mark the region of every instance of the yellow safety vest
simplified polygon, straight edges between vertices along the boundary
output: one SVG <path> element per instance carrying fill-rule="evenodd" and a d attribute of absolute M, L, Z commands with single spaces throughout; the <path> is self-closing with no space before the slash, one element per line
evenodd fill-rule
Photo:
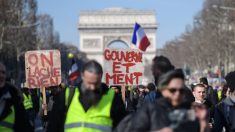
<path fill-rule="evenodd" d="M 1 121 L 0 122 L 0 132 L 13 132 L 14 130 L 13 129 L 15 121 L 15 111 L 13 106 L 11 106 L 11 112 L 6 118 Z"/>
<path fill-rule="evenodd" d="M 33 108 L 32 98 L 30 94 L 29 94 L 27 97 L 25 93 L 23 93 L 24 99 L 24 103 L 23 101 L 24 105 L 26 111 L 27 110 Z"/>
<path fill-rule="evenodd" d="M 73 98 L 72 98 L 70 106 L 69 106 L 65 122 L 64 129 L 65 132 L 111 132 L 112 130 L 112 120 L 110 116 L 112 103 L 115 93 L 112 89 L 108 90 L 107 94 L 103 95 L 100 101 L 97 105 L 98 106 L 91 106 L 86 113 L 82 105 L 79 100 L 79 93 L 80 95 L 78 88 L 76 88 Z M 66 99 L 64 100 L 68 100 L 69 87 L 66 90 Z"/>

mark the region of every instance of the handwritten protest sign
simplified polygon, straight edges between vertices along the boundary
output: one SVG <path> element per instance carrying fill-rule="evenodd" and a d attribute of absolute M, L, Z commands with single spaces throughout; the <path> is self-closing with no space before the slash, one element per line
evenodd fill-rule
<path fill-rule="evenodd" d="M 40 50 L 36 51 L 29 51 L 25 53 L 25 62 L 26 80 L 26 84 L 28 88 L 41 88 L 46 87 L 59 85 L 61 82 L 61 59 L 60 52 L 57 50 Z"/>
<path fill-rule="evenodd" d="M 143 61 L 142 52 L 136 49 L 105 49 L 104 52 L 104 72 L 105 80 L 106 84 L 111 85 L 136 85 L 141 84 L 141 81 L 144 74 L 143 75 L 144 70 Z"/>

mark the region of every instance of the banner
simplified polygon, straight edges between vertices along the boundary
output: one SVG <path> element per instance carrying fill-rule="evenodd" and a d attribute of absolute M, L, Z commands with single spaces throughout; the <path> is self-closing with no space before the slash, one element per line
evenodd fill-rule
<path fill-rule="evenodd" d="M 61 59 L 60 52 L 57 50 L 39 50 L 37 51 L 29 51 L 25 53 L 25 62 L 26 80 L 26 84 L 28 88 L 40 88 L 52 86 L 56 86 L 60 84 L 61 82 Z"/>
<path fill-rule="evenodd" d="M 143 76 L 144 68 L 142 54 L 142 52 L 136 49 L 105 49 L 104 52 L 104 71 L 105 81 L 107 85 L 137 85 L 141 84 Z"/>

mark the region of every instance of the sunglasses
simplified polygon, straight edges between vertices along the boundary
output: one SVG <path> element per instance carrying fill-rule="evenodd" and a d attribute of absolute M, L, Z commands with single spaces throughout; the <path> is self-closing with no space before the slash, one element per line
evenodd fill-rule
<path fill-rule="evenodd" d="M 181 89 L 175 88 L 168 88 L 168 91 L 173 94 L 177 92 L 177 91 L 181 94 L 185 93 L 185 88 L 179 88 Z"/>

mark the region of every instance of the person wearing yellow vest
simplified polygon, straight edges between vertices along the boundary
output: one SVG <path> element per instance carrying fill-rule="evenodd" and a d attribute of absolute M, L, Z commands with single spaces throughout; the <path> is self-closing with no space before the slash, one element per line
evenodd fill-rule
<path fill-rule="evenodd" d="M 107 85 L 101 82 L 102 78 L 103 71 L 101 65 L 97 62 L 92 60 L 92 61 L 87 62 L 84 66 L 82 70 L 82 81 L 74 86 L 69 86 L 55 98 L 54 107 L 53 105 L 52 113 L 49 118 L 49 123 L 47 129 L 48 132 L 56 131 L 57 132 L 107 132 L 112 131 L 125 116 L 126 114 L 124 104 L 120 96 L 119 96 L 111 89 L 109 89 Z"/>
<path fill-rule="evenodd" d="M 0 61 L 0 132 L 33 132 L 33 129 L 29 122 L 27 118 L 26 112 L 25 112 L 23 104 L 22 93 L 16 88 L 10 84 L 6 82 L 6 67 Z"/>
<path fill-rule="evenodd" d="M 31 93 L 29 88 L 24 87 L 22 88 L 23 96 L 24 100 L 23 101 L 24 107 L 25 109 L 29 120 L 32 125 L 33 127 L 34 125 L 34 124 L 36 116 L 36 111 L 33 104 L 33 97 Z"/>
<path fill-rule="evenodd" d="M 26 111 L 27 110 L 33 109 L 33 103 L 31 94 L 29 93 L 29 89 L 25 88 L 23 88 L 23 95 L 24 99 L 23 103 Z"/>

